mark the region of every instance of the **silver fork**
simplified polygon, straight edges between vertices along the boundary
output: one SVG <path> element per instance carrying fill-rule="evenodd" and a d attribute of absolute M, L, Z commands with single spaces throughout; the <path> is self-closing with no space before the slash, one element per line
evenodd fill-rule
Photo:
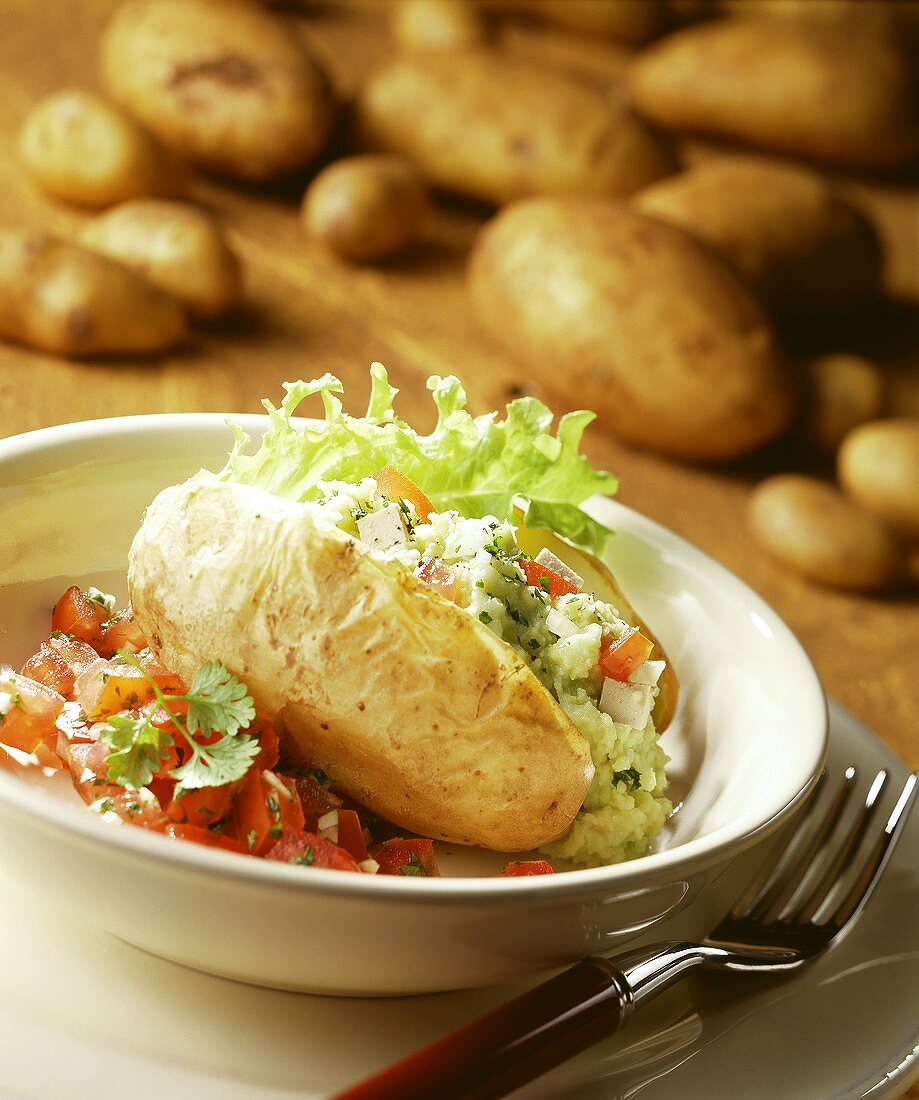
<path fill-rule="evenodd" d="M 791 972 L 827 949 L 851 928 L 870 897 L 902 832 L 919 784 L 919 772 L 909 776 L 886 823 L 865 856 L 858 856 L 868 839 L 889 774 L 883 770 L 875 775 L 864 801 L 844 830 L 840 828 L 856 787 L 857 769 L 849 767 L 822 813 L 815 812 L 820 799 L 816 790 L 789 843 L 777 844 L 727 916 L 700 942 L 664 942 L 611 959 L 592 956 L 486 1015 L 337 1095 L 334 1100 L 490 1100 L 508 1093 L 626 1025 L 638 1008 L 698 967 L 737 972 L 776 974 Z M 829 785 L 824 773 L 817 787 Z"/>

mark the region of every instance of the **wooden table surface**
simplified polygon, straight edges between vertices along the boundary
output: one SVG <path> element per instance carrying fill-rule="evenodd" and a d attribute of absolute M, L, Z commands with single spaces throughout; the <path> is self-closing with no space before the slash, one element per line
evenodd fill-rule
<path fill-rule="evenodd" d="M 368 364 L 380 359 L 402 391 L 401 412 L 424 427 L 433 421 L 424 379 L 431 373 L 458 373 L 465 381 L 475 412 L 498 407 L 520 392 L 538 392 L 524 368 L 507 360 L 477 330 L 464 286 L 464 260 L 482 214 L 457 205 L 439 206 L 422 247 L 399 261 L 370 269 L 351 268 L 311 247 L 299 229 L 296 204 L 303 185 L 258 192 L 201 180 L 192 192 L 222 217 L 246 266 L 246 305 L 234 319 L 196 331 L 185 347 L 157 361 L 72 363 L 0 343 L 0 436 L 80 419 L 154 411 L 256 411 L 264 394 L 277 398 L 283 380 L 334 372 L 345 382 L 348 407 L 357 411 L 366 399 Z M 752 545 L 744 526 L 744 506 L 750 487 L 766 471 L 799 468 L 807 461 L 790 445 L 728 468 L 684 467 L 619 443 L 598 424 L 589 431 L 587 448 L 594 462 L 619 474 L 620 500 L 678 531 L 744 578 L 784 615 L 809 652 L 827 689 L 877 732 L 911 768 L 919 768 L 919 610 L 916 587 L 880 599 L 847 595 L 810 586 L 776 567 Z M 71 230 L 83 217 L 42 198 L 16 166 L 15 133 L 26 111 L 38 97 L 65 86 L 96 86 L 95 51 L 98 34 L 113 0 L 57 0 L 52 4 L 7 0 L 0 18 L 0 221 Z M 889 360 L 897 410 L 919 415 L 919 328 L 916 323 L 919 210 L 915 185 L 853 182 L 849 185 L 875 213 L 890 248 L 889 282 L 906 304 L 793 334 L 798 343 L 828 350 L 868 349 Z M 384 2 L 360 9 L 312 5 L 296 25 L 326 61 L 342 94 L 349 95 L 367 66 L 387 50 Z M 538 29 L 516 29 L 507 37 L 507 45 L 613 78 L 622 68 L 623 50 Z M 562 383 L 551 401 L 560 411 L 578 404 Z"/>

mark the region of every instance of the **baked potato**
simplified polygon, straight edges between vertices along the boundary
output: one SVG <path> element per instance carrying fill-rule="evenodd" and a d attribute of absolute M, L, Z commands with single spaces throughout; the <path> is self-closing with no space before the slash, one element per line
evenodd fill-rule
<path fill-rule="evenodd" d="M 158 659 L 185 678 L 206 661 L 220 661 L 246 684 L 259 712 L 277 723 L 288 758 L 329 774 L 337 788 L 399 826 L 427 836 L 509 852 L 541 846 L 547 853 L 589 864 L 642 853 L 670 807 L 662 795 L 664 758 L 650 713 L 655 696 L 665 722 L 675 700 L 675 683 L 650 638 L 607 604 L 598 589 L 614 587 L 600 565 L 544 532 L 520 530 L 509 518 L 439 509 L 409 478 L 389 467 L 357 477 L 352 447 L 365 446 L 369 466 L 406 426 L 382 414 L 343 450 L 346 468 L 313 469 L 327 462 L 329 438 L 339 438 L 339 423 L 316 436 L 321 453 L 307 454 L 315 441 L 288 431 L 281 443 L 268 437 L 268 464 L 235 453 L 227 470 L 164 490 L 149 507 L 130 553 L 129 584 L 134 615 Z M 307 491 L 288 476 L 298 452 L 312 485 Z M 599 823 L 619 816 L 610 857 Z M 436 470 L 439 460 L 430 453 L 411 473 Z M 456 412 L 444 440 L 452 449 L 460 424 Z M 584 575 L 551 556 L 554 544 Z M 454 495 L 463 465 L 452 452 Z M 474 431 L 490 432 L 491 425 L 468 419 Z M 529 558 L 524 545 L 542 547 L 539 558 Z M 432 437 L 414 437 L 417 451 Z"/>

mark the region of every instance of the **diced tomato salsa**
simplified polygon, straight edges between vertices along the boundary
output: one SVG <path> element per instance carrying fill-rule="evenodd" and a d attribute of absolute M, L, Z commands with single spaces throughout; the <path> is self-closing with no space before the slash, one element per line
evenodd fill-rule
<path fill-rule="evenodd" d="M 156 662 L 129 608 L 114 615 L 99 593 L 72 586 L 61 597 L 51 615 L 51 631 L 17 673 L 0 670 L 0 748 L 8 747 L 13 753 L 0 753 L 3 766 L 18 766 L 19 756 L 36 764 L 66 769 L 83 801 L 105 821 L 147 828 L 168 838 L 301 867 L 408 877 L 441 877 L 433 842 L 429 838 L 393 836 L 396 827 L 337 793 L 323 772 L 285 768 L 278 734 L 271 722 L 257 716 L 243 732 L 257 743 L 257 752 L 243 777 L 227 784 L 184 788 L 174 773 L 192 758 L 197 748 L 220 738 L 184 724 L 188 715 L 187 688 L 182 679 Z M 113 749 L 104 732 L 112 721 L 140 722 L 145 729 L 164 733 L 152 757 L 146 786 L 135 788 L 115 781 L 110 773 Z M 422 492 L 395 471 L 384 470 L 376 477 L 386 495 L 408 501 L 424 519 L 433 508 Z M 504 876 L 552 873 L 552 867 L 543 860 L 507 864 Z M 451 577 L 421 570 L 422 579 L 449 596 Z M 569 583 L 551 573 L 549 585 Z"/>

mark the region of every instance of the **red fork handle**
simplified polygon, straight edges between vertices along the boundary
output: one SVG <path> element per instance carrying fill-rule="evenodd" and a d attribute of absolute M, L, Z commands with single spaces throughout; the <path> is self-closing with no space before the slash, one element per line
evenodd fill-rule
<path fill-rule="evenodd" d="M 490 1100 L 510 1092 L 614 1032 L 624 1023 L 629 989 L 622 974 L 606 959 L 591 956 L 559 975 L 334 1096 L 332 1100 L 470 1100 Z"/>

